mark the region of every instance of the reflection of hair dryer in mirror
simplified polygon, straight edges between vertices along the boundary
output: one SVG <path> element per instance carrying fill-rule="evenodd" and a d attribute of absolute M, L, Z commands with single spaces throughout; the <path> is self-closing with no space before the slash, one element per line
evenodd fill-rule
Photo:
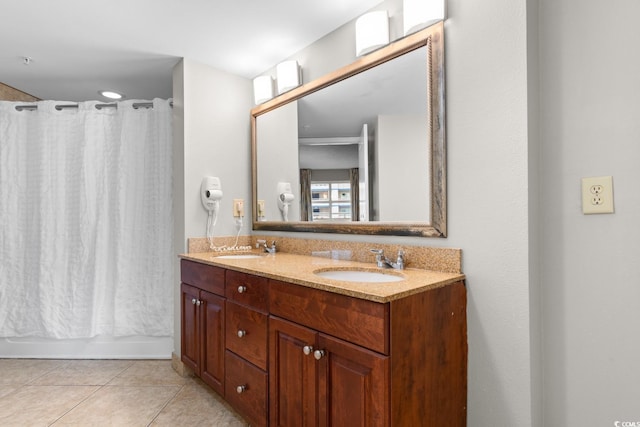
<path fill-rule="evenodd" d="M 209 238 L 213 238 L 213 227 L 216 224 L 220 201 L 223 196 L 220 180 L 218 177 L 206 177 L 202 179 L 201 188 L 201 200 L 204 208 L 208 211 L 207 232 L 206 236 Z"/>
<path fill-rule="evenodd" d="M 295 199 L 291 189 L 291 184 L 287 182 L 279 182 L 277 186 L 277 191 L 278 195 L 277 204 L 282 214 L 283 221 L 288 221 L 288 212 L 291 202 Z"/>

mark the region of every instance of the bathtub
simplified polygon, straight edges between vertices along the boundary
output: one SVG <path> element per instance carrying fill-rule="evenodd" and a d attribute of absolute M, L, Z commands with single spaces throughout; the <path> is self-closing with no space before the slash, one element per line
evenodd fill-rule
<path fill-rule="evenodd" d="M 93 338 L 84 339 L 62 340 L 33 337 L 23 338 L 0 338 L 0 358 L 36 358 L 79 359 L 171 359 L 171 355 L 174 345 L 173 337 L 147 337 L 143 336 L 119 337 L 98 336 Z"/>

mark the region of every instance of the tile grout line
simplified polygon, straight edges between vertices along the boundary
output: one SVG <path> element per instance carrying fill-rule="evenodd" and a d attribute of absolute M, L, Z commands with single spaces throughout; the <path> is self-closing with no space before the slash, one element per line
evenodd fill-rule
<path fill-rule="evenodd" d="M 74 405 L 63 414 L 50 424 L 49 423 L 49 427 L 53 426 L 65 416 L 86 401 L 104 387 L 106 385 L 99 385 L 98 388 Z M 72 386 L 75 387 L 77 386 Z"/>
<path fill-rule="evenodd" d="M 133 361 L 124 369 L 103 384 L 99 385 L 94 385 L 98 387 L 91 393 L 74 405 L 68 410 L 49 425 L 48 427 L 53 426 L 65 416 L 78 407 L 105 387 L 112 381 L 133 365 Z M 86 385 L 81 385 L 84 386 Z"/>
<path fill-rule="evenodd" d="M 21 384 L 21 386 L 28 386 L 33 385 L 32 383 L 57 370 L 61 368 L 62 367 L 63 368 L 69 365 L 71 363 L 68 361 L 64 361 L 60 360 L 62 362 L 63 362 L 61 366 L 52 368 L 49 370 L 36 377 L 25 383 Z M 58 360 L 60 359 L 51 359 L 52 361 L 54 360 Z"/>
<path fill-rule="evenodd" d="M 147 427 L 151 426 L 153 423 L 167 406 L 176 399 L 176 398 L 181 391 L 185 388 L 187 384 L 185 383 L 179 388 L 173 396 L 169 399 L 167 401 L 158 412 L 151 420 L 147 425 Z"/>

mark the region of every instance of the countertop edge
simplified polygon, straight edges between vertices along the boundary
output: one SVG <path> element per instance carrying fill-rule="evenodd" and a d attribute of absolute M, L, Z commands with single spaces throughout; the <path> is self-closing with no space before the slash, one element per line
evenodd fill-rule
<path fill-rule="evenodd" d="M 295 264 L 302 269 L 297 272 L 291 270 L 288 274 L 270 269 L 262 264 L 258 264 L 253 260 L 216 259 L 220 254 L 205 252 L 207 253 L 190 253 L 177 255 L 182 259 L 280 281 L 288 282 L 302 286 L 380 303 L 386 303 L 426 291 L 442 287 L 465 280 L 465 275 L 460 273 L 448 273 L 417 269 L 407 269 L 400 271 L 407 276 L 407 281 L 397 282 L 385 285 L 386 291 L 396 286 L 404 289 L 398 291 L 387 292 L 383 295 L 371 290 L 357 289 L 362 287 L 363 283 L 342 281 L 317 277 L 312 273 L 321 266 L 314 267 L 313 262 L 325 262 L 329 265 L 340 267 L 353 267 L 365 270 L 373 270 L 372 265 L 354 261 L 345 261 L 331 260 L 304 255 L 279 253 L 274 257 L 285 258 L 284 263 L 306 260 L 307 266 L 302 261 Z M 435 275 L 440 277 L 433 279 L 425 280 L 424 275 Z M 264 259 L 274 262 L 270 255 L 264 255 Z M 374 284 L 368 284 L 372 289 Z M 423 281 L 426 283 L 414 283 Z M 288 258 L 293 257 L 293 261 Z"/>

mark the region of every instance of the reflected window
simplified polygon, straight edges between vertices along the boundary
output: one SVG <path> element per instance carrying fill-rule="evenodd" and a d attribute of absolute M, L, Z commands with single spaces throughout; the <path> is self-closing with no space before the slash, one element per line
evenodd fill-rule
<path fill-rule="evenodd" d="M 336 182 L 311 182 L 311 195 L 312 221 L 346 221 L 351 220 L 351 187 L 349 181 L 340 181 Z"/>

